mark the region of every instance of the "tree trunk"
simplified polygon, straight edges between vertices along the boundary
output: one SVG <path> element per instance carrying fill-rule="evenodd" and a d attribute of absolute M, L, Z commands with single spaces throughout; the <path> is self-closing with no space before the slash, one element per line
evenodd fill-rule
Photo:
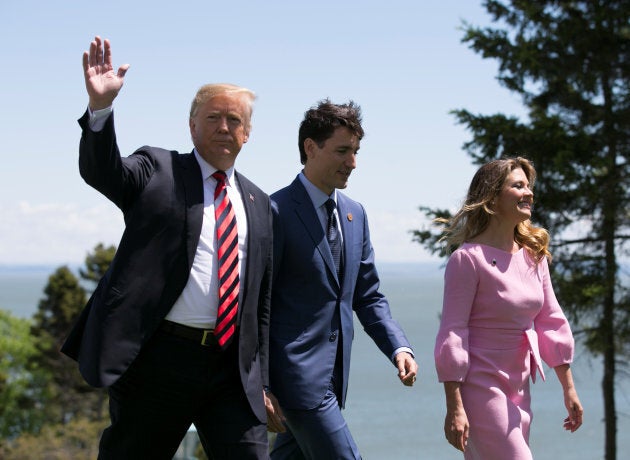
<path fill-rule="evenodd" d="M 606 160 L 608 173 L 604 187 L 602 212 L 603 216 L 602 234 L 605 247 L 605 276 L 604 283 L 606 290 L 604 300 L 602 320 L 602 334 L 604 346 L 604 371 L 602 385 L 604 401 L 605 427 L 605 460 L 617 460 L 616 451 L 617 419 L 615 398 L 616 353 L 615 338 L 615 297 L 617 268 L 615 248 L 615 236 L 618 226 L 617 213 L 624 210 L 619 208 L 619 204 L 617 192 L 619 186 L 620 172 L 617 163 L 617 138 L 614 126 L 612 86 L 609 72 L 604 71 L 602 81 L 602 90 L 604 101 L 603 135 L 607 146 Z"/>

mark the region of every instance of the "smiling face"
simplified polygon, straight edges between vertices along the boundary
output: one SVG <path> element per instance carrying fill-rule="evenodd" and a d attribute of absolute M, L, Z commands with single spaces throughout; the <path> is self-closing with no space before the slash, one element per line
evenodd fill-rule
<path fill-rule="evenodd" d="M 533 203 L 533 192 L 529 189 L 530 183 L 523 169 L 519 168 L 514 168 L 507 177 L 500 193 L 496 198 L 494 209 L 496 216 L 502 219 L 513 221 L 514 225 L 531 218 L 531 214 Z"/>
<path fill-rule="evenodd" d="M 304 142 L 304 149 L 307 157 L 304 168 L 304 173 L 311 182 L 329 196 L 335 188 L 342 189 L 346 187 L 350 174 L 356 166 L 356 156 L 360 147 L 360 140 L 351 130 L 345 127 L 337 127 L 331 137 L 319 145 L 308 137 Z"/>
<path fill-rule="evenodd" d="M 189 123 L 192 140 L 198 152 L 206 162 L 221 170 L 225 170 L 234 165 L 235 160 L 243 145 L 248 140 L 249 130 L 249 116 L 250 110 L 248 104 L 241 94 L 221 93 L 209 99 L 198 107 L 194 115 L 190 117 Z"/>

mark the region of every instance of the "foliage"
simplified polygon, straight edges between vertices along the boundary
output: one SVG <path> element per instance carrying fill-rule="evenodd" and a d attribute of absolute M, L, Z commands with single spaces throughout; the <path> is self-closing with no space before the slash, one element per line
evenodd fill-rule
<path fill-rule="evenodd" d="M 64 424 L 46 424 L 39 434 L 25 433 L 9 443 L 4 448 L 4 452 L 0 449 L 0 457 L 9 460 L 85 460 L 97 458 L 100 434 L 105 427 L 105 422 L 91 421 L 81 417 L 73 419 L 69 422 Z"/>
<path fill-rule="evenodd" d="M 78 370 L 76 364 L 58 351 L 86 303 L 86 292 L 77 278 L 66 265 L 56 269 L 49 277 L 36 313 L 31 321 L 13 317 L 7 312 L 0 310 L 0 458 L 53 459 L 95 458 L 98 450 L 99 433 L 105 425 L 107 396 L 105 390 L 92 388 L 85 383 Z M 85 269 L 80 271 L 82 278 L 87 281 L 94 281 L 103 276 L 114 256 L 116 247 L 99 244 L 86 256 Z"/>
<path fill-rule="evenodd" d="M 479 28 L 465 23 L 463 41 L 484 58 L 496 59 L 499 63 L 498 80 L 507 89 L 520 95 L 528 111 L 526 121 L 502 114 L 480 115 L 462 109 L 453 112 L 458 121 L 471 131 L 472 139 L 463 147 L 477 165 L 499 157 L 521 155 L 533 160 L 537 170 L 535 220 L 551 232 L 554 258 L 553 273 L 556 292 L 578 335 L 593 354 L 604 356 L 603 392 L 606 421 L 606 459 L 616 459 L 616 415 L 614 399 L 614 380 L 621 357 L 628 357 L 630 313 L 627 276 L 622 275 L 620 260 L 627 260 L 630 222 L 630 61 L 630 2 L 619 0 L 547 0 L 534 2 L 527 0 L 498 1 L 488 0 L 483 3 L 496 27 Z M 413 238 L 434 252 L 442 250 L 435 245 L 439 235 L 429 230 L 417 230 Z M 427 216 L 436 217 L 445 211 L 420 208 Z"/>
<path fill-rule="evenodd" d="M 48 420 L 62 423 L 75 415 L 82 414 L 90 418 L 101 411 L 91 394 L 95 391 L 85 383 L 78 371 L 76 364 L 59 353 L 62 344 L 86 302 L 86 295 L 77 278 L 67 266 L 61 266 L 51 275 L 44 289 L 45 296 L 40 300 L 31 330 L 38 353 L 30 363 L 32 368 L 45 369 L 51 377 L 47 384 L 47 389 L 53 396 L 53 400 L 46 405 L 45 410 Z"/>
<path fill-rule="evenodd" d="M 104 275 L 112 261 L 116 252 L 116 247 L 112 245 L 105 247 L 102 243 L 98 243 L 94 248 L 92 252 L 87 255 L 85 261 L 85 269 L 81 268 L 79 271 L 81 278 L 87 281 L 90 281 L 96 284 Z"/>
<path fill-rule="evenodd" d="M 28 369 L 27 363 L 36 355 L 37 351 L 33 343 L 30 339 L 30 321 L 12 316 L 8 311 L 0 310 L 0 445 L 3 439 L 11 439 L 21 432 L 32 432 L 38 430 L 44 421 L 41 408 L 50 396 L 41 389 L 41 382 L 47 381 L 48 375 L 44 373 Z"/>

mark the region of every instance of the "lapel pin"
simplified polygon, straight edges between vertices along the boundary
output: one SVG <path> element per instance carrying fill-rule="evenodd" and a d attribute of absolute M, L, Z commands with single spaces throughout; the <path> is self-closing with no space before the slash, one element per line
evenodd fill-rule
<path fill-rule="evenodd" d="M 347 220 L 351 222 L 353 219 L 352 213 L 348 213 L 347 216 Z"/>
<path fill-rule="evenodd" d="M 254 196 L 250 193 L 249 192 L 249 197 L 250 201 L 254 202 Z"/>

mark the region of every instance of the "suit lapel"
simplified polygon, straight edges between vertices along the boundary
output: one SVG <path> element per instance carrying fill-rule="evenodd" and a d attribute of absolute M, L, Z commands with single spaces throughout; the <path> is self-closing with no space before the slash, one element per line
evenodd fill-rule
<path fill-rule="evenodd" d="M 183 178 L 182 182 L 185 195 L 186 215 L 186 244 L 188 260 L 188 268 L 191 269 L 202 228 L 204 202 L 203 181 L 199 165 L 193 153 L 185 154 L 180 156 Z"/>
<path fill-rule="evenodd" d="M 247 275 L 253 262 L 258 260 L 258 254 L 255 252 L 259 250 L 259 246 L 254 240 L 256 232 L 250 230 L 260 228 L 259 217 L 256 206 L 256 199 L 255 192 L 248 187 L 247 181 L 243 180 L 241 175 L 235 171 L 236 185 L 241 196 L 246 216 L 248 229 L 247 234 L 247 252 L 246 265 L 243 271 L 246 281 L 245 285 L 241 282 L 239 293 L 239 306 L 244 305 L 244 297 L 247 291 L 246 286 L 247 282 L 252 277 Z M 240 318 L 243 312 L 243 308 L 239 308 L 238 313 L 239 317 L 238 322 L 240 325 Z"/>
<path fill-rule="evenodd" d="M 300 180 L 296 178 L 292 185 L 292 194 L 296 204 L 295 212 L 309 234 L 314 244 L 325 263 L 328 269 L 333 275 L 339 284 L 332 254 L 324 233 L 321 223 L 310 197 Z"/>
<path fill-rule="evenodd" d="M 355 258 L 353 253 L 354 243 L 356 239 L 354 220 L 352 213 L 350 211 L 349 204 L 345 196 L 338 192 L 337 195 L 337 208 L 343 235 L 343 246 L 344 262 L 343 266 L 344 278 L 348 275 L 348 272 L 352 266 L 351 261 L 356 259 Z"/>

